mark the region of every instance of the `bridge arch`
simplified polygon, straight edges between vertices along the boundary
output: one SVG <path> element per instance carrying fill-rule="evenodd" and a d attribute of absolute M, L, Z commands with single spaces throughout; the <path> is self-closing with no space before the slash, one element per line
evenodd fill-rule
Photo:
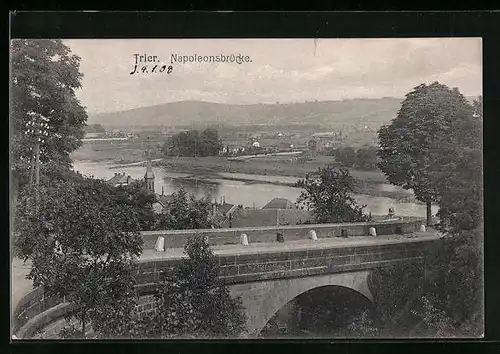
<path fill-rule="evenodd" d="M 368 287 L 367 279 L 369 274 L 369 270 L 324 275 L 309 277 L 281 279 L 240 284 L 231 285 L 231 294 L 234 296 L 240 296 L 246 311 L 247 319 L 247 330 L 249 336 L 257 336 L 272 317 L 288 303 L 302 294 L 310 290 L 321 287 L 330 286 L 336 286 L 348 288 L 357 292 L 372 302 L 373 302 L 373 297 Z"/>

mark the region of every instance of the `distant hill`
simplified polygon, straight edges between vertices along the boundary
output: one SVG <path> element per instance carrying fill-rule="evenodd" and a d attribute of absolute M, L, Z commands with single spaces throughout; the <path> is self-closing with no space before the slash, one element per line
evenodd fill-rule
<path fill-rule="evenodd" d="M 388 122 L 396 115 L 402 101 L 398 98 L 383 98 L 379 99 L 357 99 L 338 101 L 329 101 L 277 104 L 254 104 L 244 105 L 222 104 L 198 101 L 182 101 L 116 112 L 89 114 L 88 124 L 101 124 L 105 126 L 156 126 L 160 125 L 173 126 L 197 124 L 250 125 L 260 125 L 314 124 L 320 126 L 332 126 L 356 123 L 361 124 L 365 123 L 380 125 Z"/>
<path fill-rule="evenodd" d="M 353 125 L 364 124 L 376 127 L 389 123 L 396 116 L 403 98 L 381 98 L 379 99 L 353 99 L 338 101 L 327 101 L 277 104 L 254 104 L 244 105 L 222 104 L 198 101 L 181 101 L 117 112 L 89 114 L 88 124 L 101 124 L 105 126 L 170 126 L 206 124 L 240 125 L 288 125 L 292 124 L 311 125 L 330 127 L 341 125 Z"/>

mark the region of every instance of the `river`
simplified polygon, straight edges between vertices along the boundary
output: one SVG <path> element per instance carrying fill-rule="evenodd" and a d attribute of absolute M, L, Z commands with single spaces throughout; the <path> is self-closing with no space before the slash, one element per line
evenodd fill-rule
<path fill-rule="evenodd" d="M 152 167 L 155 175 L 155 193 L 161 193 L 163 187 L 164 194 L 170 194 L 182 187 L 190 194 L 194 194 L 198 197 L 208 196 L 219 201 L 223 196 L 227 203 L 240 204 L 251 207 L 261 208 L 273 198 L 286 198 L 295 202 L 301 192 L 299 188 L 283 185 L 277 185 L 269 184 L 270 182 L 293 183 L 298 180 L 292 177 L 276 176 L 267 176 L 238 173 L 219 173 L 213 176 L 205 177 L 196 177 L 191 174 L 170 172 L 161 167 Z M 426 205 L 404 201 L 399 201 L 391 198 L 359 194 L 354 196 L 360 205 L 367 205 L 366 212 L 370 212 L 374 215 L 385 215 L 390 207 L 394 208 L 397 215 L 426 217 Z M 146 167 L 135 164 L 124 166 L 100 162 L 80 161 L 74 161 L 73 166 L 74 170 L 88 176 L 107 180 L 113 177 L 115 173 L 124 173 L 135 179 L 143 179 Z M 394 190 L 398 188 L 389 184 L 381 184 L 377 186 L 382 190 Z M 251 179 L 255 181 L 251 183 L 242 181 L 232 180 L 230 178 L 241 179 Z M 433 214 L 437 213 L 437 207 L 433 207 Z"/>

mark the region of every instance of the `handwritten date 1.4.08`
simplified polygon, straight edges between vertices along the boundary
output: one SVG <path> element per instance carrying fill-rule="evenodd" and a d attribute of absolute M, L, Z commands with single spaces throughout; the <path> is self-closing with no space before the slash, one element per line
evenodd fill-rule
<path fill-rule="evenodd" d="M 130 71 L 130 75 L 139 74 L 168 74 L 172 73 L 173 69 L 174 68 L 170 65 L 162 65 L 157 64 L 153 65 L 135 65 L 131 73 Z"/>

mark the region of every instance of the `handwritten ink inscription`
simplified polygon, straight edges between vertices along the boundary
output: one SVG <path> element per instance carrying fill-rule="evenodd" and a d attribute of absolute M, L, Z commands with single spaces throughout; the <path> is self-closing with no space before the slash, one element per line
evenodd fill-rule
<path fill-rule="evenodd" d="M 173 70 L 172 65 L 159 64 L 159 58 L 155 55 L 142 54 L 144 55 L 134 54 L 135 63 L 133 69 L 129 74 L 132 75 L 141 73 L 146 74 L 153 73 L 151 74 L 158 73 L 163 73 L 170 74 Z"/>

